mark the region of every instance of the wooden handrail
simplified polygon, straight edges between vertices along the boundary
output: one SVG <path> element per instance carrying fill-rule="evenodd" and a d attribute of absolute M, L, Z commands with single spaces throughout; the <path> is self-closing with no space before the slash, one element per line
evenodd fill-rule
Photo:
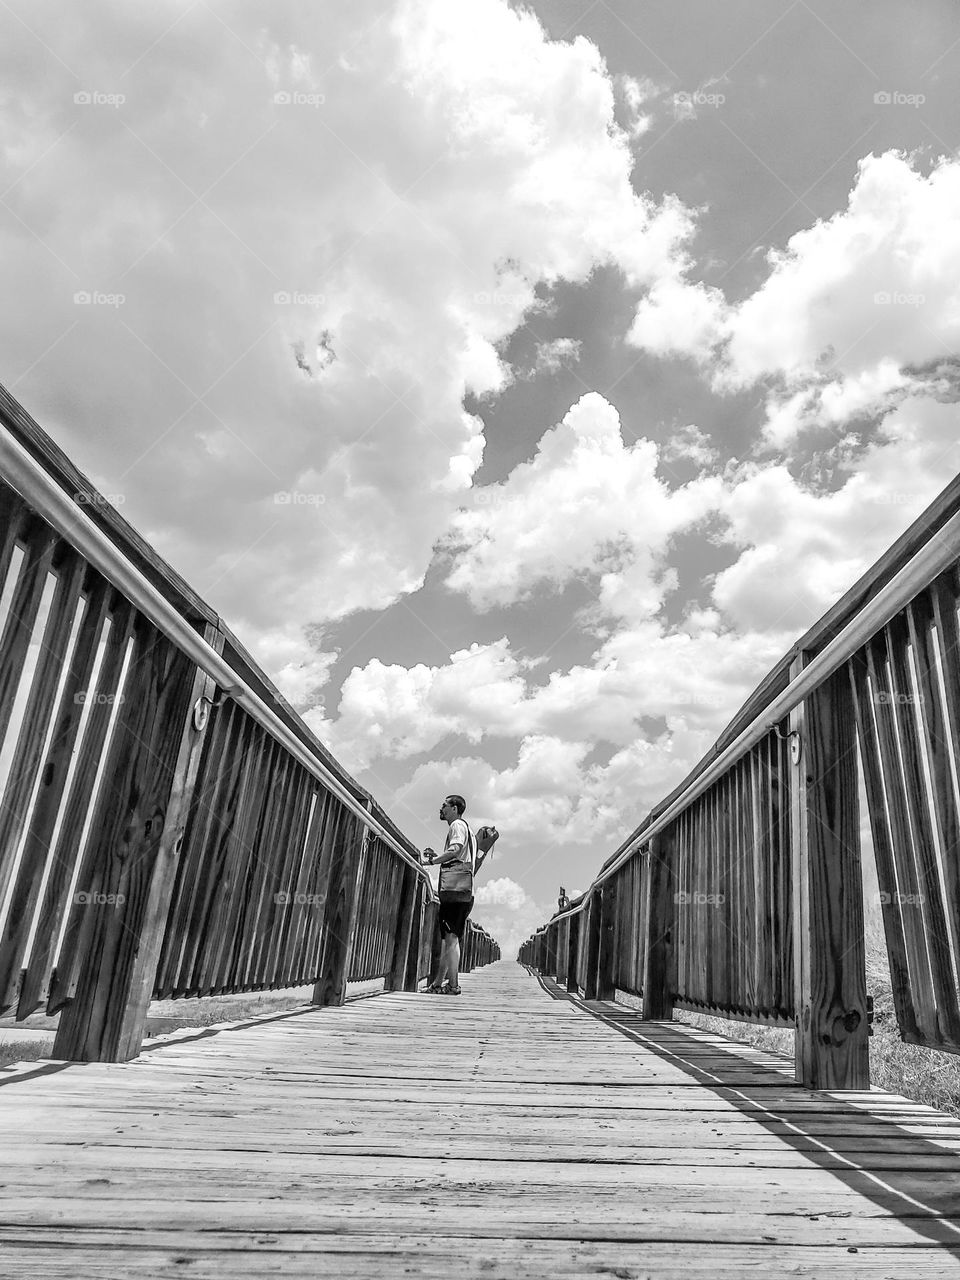
<path fill-rule="evenodd" d="M 593 998 L 612 999 L 619 988 L 641 996 L 644 1017 L 667 1017 L 674 1006 L 712 1011 L 735 1018 L 797 1027 L 797 1078 L 816 1087 L 863 1087 L 868 1080 L 862 891 L 860 876 L 857 760 L 862 761 L 898 1021 L 904 1039 L 960 1054 L 960 873 L 955 865 L 960 834 L 960 485 L 959 476 L 858 582 L 798 641 L 743 704 L 712 748 L 606 861 L 586 893 L 560 910 L 521 947 L 520 959 Z"/>
<path fill-rule="evenodd" d="M 0 472 L 12 487 L 151 621 L 217 683 L 220 690 L 238 703 L 302 764 L 402 858 L 426 878 L 412 843 L 403 843 L 355 794 L 341 775 L 331 768 L 329 753 L 312 752 L 235 668 L 189 624 L 173 605 L 116 546 L 97 523 L 50 478 L 27 449 L 0 422 Z"/>
<path fill-rule="evenodd" d="M 322 745 L 222 621 L 90 485 L 7 392 L 0 391 L 0 581 L 7 609 L 0 619 L 0 741 L 12 729 L 17 735 L 0 807 L 0 1006 L 23 1018 L 43 1003 L 62 1014 L 53 1053 L 67 1059 L 118 1060 L 138 1053 L 150 999 L 313 985 L 317 1005 L 342 1003 L 348 982 L 383 976 L 385 990 L 414 990 L 430 964 L 438 902 L 414 844 Z M 467 930 L 467 968 L 499 958 L 499 948 L 478 925 Z"/>

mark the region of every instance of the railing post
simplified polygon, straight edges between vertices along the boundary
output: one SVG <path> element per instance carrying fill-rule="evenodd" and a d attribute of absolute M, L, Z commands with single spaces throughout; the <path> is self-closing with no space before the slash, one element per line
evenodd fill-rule
<path fill-rule="evenodd" d="M 442 945 L 438 919 L 439 909 L 439 900 L 431 913 L 432 921 L 430 939 L 430 950 L 429 983 L 435 984 L 439 976 Z"/>
<path fill-rule="evenodd" d="M 793 868 L 793 919 L 796 1032 L 796 1080 L 809 1089 L 869 1089 L 869 1068 L 861 872 L 859 858 L 859 817 L 854 704 L 847 672 L 842 669 L 830 677 L 790 714 L 791 784 L 791 837 Z M 798 676 L 805 662 L 801 654 L 791 666 L 791 678 Z"/>
<path fill-rule="evenodd" d="M 403 872 L 399 901 L 397 909 L 392 959 L 390 969 L 385 977 L 384 992 L 406 989 L 406 975 L 419 877 L 414 868 L 405 866 Z"/>
<path fill-rule="evenodd" d="M 559 925 L 555 922 L 551 922 L 547 931 L 547 948 L 548 952 L 545 973 L 556 980 L 558 969 L 558 935 Z"/>
<path fill-rule="evenodd" d="M 615 1000 L 616 984 L 616 953 L 617 881 L 615 876 L 610 876 L 603 884 L 601 895 L 601 910 L 600 943 L 596 999 L 606 1001 Z"/>
<path fill-rule="evenodd" d="M 136 626 L 133 650 L 92 828 L 91 843 L 82 868 L 74 910 L 82 909 L 75 946 L 76 986 L 61 1015 L 52 1055 L 58 1059 L 85 1061 L 125 1061 L 139 1054 L 155 980 L 189 805 L 200 762 L 203 734 L 193 716 L 198 698 L 212 696 L 215 682 L 141 617 Z M 225 638 L 212 624 L 205 624 L 202 636 L 220 652 Z"/>
<path fill-rule="evenodd" d="M 671 1020 L 673 1011 L 671 962 L 672 958 L 672 932 L 674 924 L 675 910 L 672 858 L 673 841 L 664 832 L 653 835 L 648 847 L 645 870 L 647 879 L 646 910 L 644 924 L 644 955 L 641 1018 L 648 1020 Z"/>
<path fill-rule="evenodd" d="M 587 944 L 584 1000 L 593 1000 L 597 998 L 601 932 L 601 905 L 602 889 L 596 889 L 590 894 L 586 926 L 587 932 Z"/>
<path fill-rule="evenodd" d="M 566 969 L 566 985 L 568 992 L 579 994 L 578 964 L 580 932 L 582 909 L 569 917 L 569 930 Z"/>
<path fill-rule="evenodd" d="M 369 842 L 369 828 L 356 829 L 360 821 L 349 810 L 343 810 L 334 835 L 325 909 L 321 957 L 311 1002 L 322 1007 L 342 1005 L 345 1001 L 351 949 L 356 920 L 359 874 L 364 853 Z"/>
<path fill-rule="evenodd" d="M 555 975 L 557 983 L 562 986 L 566 985 L 568 973 L 568 954 L 569 916 L 565 919 L 557 922 Z"/>
<path fill-rule="evenodd" d="M 416 992 L 419 984 L 419 963 L 421 948 L 425 901 L 425 884 L 422 876 L 417 875 L 415 879 L 415 893 L 410 932 L 402 990 L 409 992 Z"/>

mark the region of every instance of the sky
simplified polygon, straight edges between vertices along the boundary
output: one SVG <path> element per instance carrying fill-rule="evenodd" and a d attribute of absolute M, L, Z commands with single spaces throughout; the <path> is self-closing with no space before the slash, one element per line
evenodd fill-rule
<path fill-rule="evenodd" d="M 350 4 L 281 0 L 5 0 L 0 6 L 0 380 L 161 554 L 217 609 L 324 742 L 420 845 L 439 844 L 438 799 L 461 791 L 474 826 L 494 821 L 502 834 L 474 910 L 509 952 L 551 913 L 559 888 L 585 889 L 607 856 L 701 756 L 764 673 L 957 473 L 960 381 L 960 15 L 952 3 L 659 0 L 350 0 Z"/>

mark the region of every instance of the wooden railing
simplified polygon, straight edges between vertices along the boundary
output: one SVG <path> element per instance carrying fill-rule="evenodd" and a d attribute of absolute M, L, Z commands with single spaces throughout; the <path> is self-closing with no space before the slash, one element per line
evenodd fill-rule
<path fill-rule="evenodd" d="M 53 1056 L 81 1060 L 124 1060 L 139 1053 L 150 998 L 215 995 L 311 985 L 317 1005 L 342 1003 L 348 982 L 383 978 L 385 990 L 415 990 L 435 959 L 436 899 L 415 847 L 318 741 L 214 612 L 143 541 L 6 392 L 0 388 L 0 1009 L 22 1019 L 41 1006 L 61 1014 Z M 465 970 L 500 957 L 495 942 L 472 925 L 465 938 Z"/>
<path fill-rule="evenodd" d="M 870 1013 L 865 971 L 859 792 L 866 798 L 896 1015 L 906 1041 L 960 1054 L 960 575 L 960 481 L 959 477 L 839 602 L 788 653 L 746 702 L 710 752 L 608 860 L 590 889 L 522 945 L 519 960 L 589 999 L 613 1000 L 618 990 L 640 998 L 644 1018 L 670 1018 L 674 1007 L 796 1028 L 797 1079 L 812 1087 L 864 1089 L 869 1081 L 867 1036 Z"/>

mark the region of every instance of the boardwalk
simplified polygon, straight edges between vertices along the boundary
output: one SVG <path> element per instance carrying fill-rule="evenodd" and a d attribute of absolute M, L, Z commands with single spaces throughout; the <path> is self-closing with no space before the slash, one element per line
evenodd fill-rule
<path fill-rule="evenodd" d="M 217 1032 L 179 1033 L 128 1063 L 48 1066 L 4 1078 L 0 1099 L 4 1164 L 0 1270 L 3 1277 L 314 1276 L 812 1276 L 933 1277 L 960 1275 L 960 1122 L 886 1093 L 814 1096 L 792 1084 L 789 1064 L 676 1024 L 642 1024 L 624 1007 L 556 999 L 515 963 L 502 962 L 465 977 L 462 999 L 396 993 L 353 1001 L 342 1008 L 296 1012 Z"/>

